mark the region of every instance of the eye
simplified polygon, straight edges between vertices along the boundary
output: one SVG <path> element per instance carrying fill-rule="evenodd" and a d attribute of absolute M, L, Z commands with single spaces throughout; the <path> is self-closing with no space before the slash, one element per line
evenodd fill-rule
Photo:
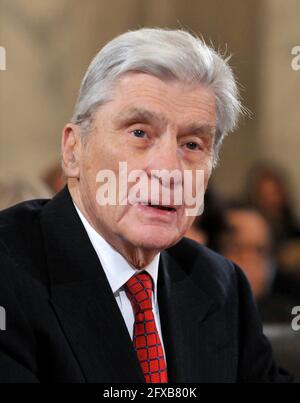
<path fill-rule="evenodd" d="M 132 131 L 133 135 L 138 138 L 145 138 L 147 134 L 146 133 L 144 130 L 138 129 L 136 129 Z"/>
<path fill-rule="evenodd" d="M 189 150 L 193 150 L 192 151 L 200 149 L 199 144 L 198 144 L 194 142 L 188 142 L 187 144 L 186 142 L 186 146 Z"/>

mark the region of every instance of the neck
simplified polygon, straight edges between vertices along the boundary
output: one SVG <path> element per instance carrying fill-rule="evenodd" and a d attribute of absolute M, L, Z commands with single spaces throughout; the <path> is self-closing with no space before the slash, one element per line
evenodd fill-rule
<path fill-rule="evenodd" d="M 141 247 L 138 247 L 127 242 L 122 238 L 100 227 L 97 222 L 92 216 L 89 209 L 85 204 L 82 199 L 78 186 L 77 180 L 73 179 L 69 179 L 67 184 L 72 200 L 91 226 L 93 227 L 95 231 L 105 239 L 111 246 L 125 258 L 130 265 L 139 270 L 149 265 L 159 251 L 146 249 Z"/>

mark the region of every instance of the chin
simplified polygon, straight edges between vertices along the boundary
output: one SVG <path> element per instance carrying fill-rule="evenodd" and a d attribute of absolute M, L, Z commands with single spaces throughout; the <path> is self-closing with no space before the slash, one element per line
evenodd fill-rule
<path fill-rule="evenodd" d="M 165 231 L 158 231 L 157 228 L 154 230 L 146 230 L 141 233 L 132 234 L 132 236 L 128 238 L 131 239 L 132 244 L 136 245 L 138 247 L 146 249 L 159 250 L 163 250 L 173 245 L 178 242 L 182 238 L 178 236 L 174 237 L 174 231 L 172 234 L 169 230 Z"/>

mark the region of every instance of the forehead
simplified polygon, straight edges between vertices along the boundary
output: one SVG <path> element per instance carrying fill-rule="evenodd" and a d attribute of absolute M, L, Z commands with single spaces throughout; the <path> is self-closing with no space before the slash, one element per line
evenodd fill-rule
<path fill-rule="evenodd" d="M 248 239 L 257 238 L 264 238 L 262 239 L 268 238 L 269 234 L 269 230 L 268 225 L 264 218 L 255 212 L 249 211 L 229 211 L 227 214 L 229 221 L 238 231 L 239 238 L 242 236 Z"/>
<path fill-rule="evenodd" d="M 118 114 L 125 117 L 134 113 L 139 110 L 143 110 L 145 117 L 149 111 L 149 117 L 154 115 L 166 123 L 170 120 L 174 123 L 176 122 L 181 123 L 185 120 L 189 122 L 194 120 L 199 121 L 203 124 L 215 124 L 216 118 L 215 97 L 213 91 L 205 85 L 201 84 L 188 85 L 178 81 L 164 81 L 156 77 L 142 73 L 130 73 L 119 79 L 114 89 L 113 102 L 113 115 Z"/>

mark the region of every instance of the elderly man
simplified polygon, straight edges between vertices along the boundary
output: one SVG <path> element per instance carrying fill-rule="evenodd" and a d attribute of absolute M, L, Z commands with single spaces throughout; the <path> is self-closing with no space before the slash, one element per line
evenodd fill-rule
<path fill-rule="evenodd" d="M 0 230 L 0 305 L 6 309 L 6 330 L 0 332 L 0 381 L 39 382 L 258 382 L 287 381 L 290 377 L 273 363 L 270 345 L 262 332 L 247 281 L 239 268 L 228 260 L 197 243 L 183 237 L 198 213 L 190 214 L 186 197 L 179 203 L 175 203 L 176 188 L 190 187 L 194 196 L 205 190 L 224 135 L 233 129 L 241 110 L 236 83 L 227 62 L 199 39 L 183 31 L 140 29 L 120 36 L 108 43 L 94 58 L 84 78 L 71 122 L 64 127 L 62 139 L 62 156 L 67 185 L 53 200 L 36 200 L 17 205 L 1 213 Z M 142 173 L 136 182 L 129 179 L 125 190 L 120 165 L 128 171 Z M 130 202 L 128 196 L 138 182 L 144 182 Z M 113 179 L 103 192 L 103 177 L 109 173 Z M 158 185 L 158 191 L 146 196 L 145 187 Z M 165 176 L 172 171 L 193 174 L 189 176 Z M 115 191 L 117 202 L 107 202 L 107 194 Z M 170 189 L 170 201 L 163 201 L 164 188 Z M 196 172 L 202 172 L 202 181 L 198 182 Z"/>

